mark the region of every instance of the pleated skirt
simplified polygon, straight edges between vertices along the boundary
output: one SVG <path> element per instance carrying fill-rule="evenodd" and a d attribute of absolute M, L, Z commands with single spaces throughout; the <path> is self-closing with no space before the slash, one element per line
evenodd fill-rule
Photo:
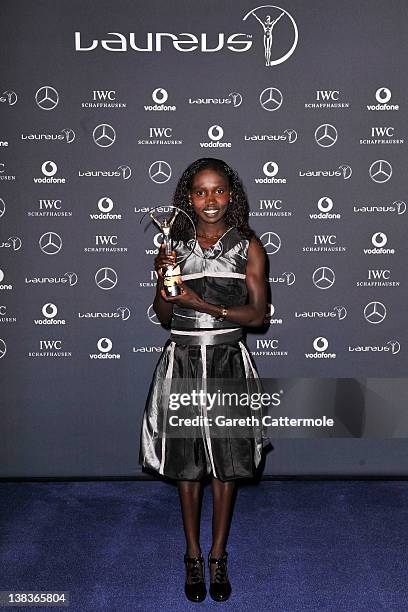
<path fill-rule="evenodd" d="M 243 339 L 218 343 L 214 345 L 183 343 L 183 338 L 175 340 L 170 335 L 154 371 L 143 414 L 140 441 L 139 464 L 165 477 L 177 480 L 199 480 L 210 474 L 223 481 L 255 477 L 261 460 L 263 449 L 271 444 L 262 422 L 262 408 L 254 409 L 248 405 L 210 407 L 205 397 L 208 389 L 229 392 L 233 388 L 241 393 L 262 392 L 262 385 L 253 359 Z M 174 406 L 169 398 L 186 392 L 190 398 L 192 390 L 204 392 L 194 406 Z M 215 414 L 223 416 L 225 422 L 234 417 L 246 420 L 245 427 L 213 426 L 208 421 L 215 421 Z M 169 424 L 178 423 L 190 417 L 194 425 L 178 428 Z"/>

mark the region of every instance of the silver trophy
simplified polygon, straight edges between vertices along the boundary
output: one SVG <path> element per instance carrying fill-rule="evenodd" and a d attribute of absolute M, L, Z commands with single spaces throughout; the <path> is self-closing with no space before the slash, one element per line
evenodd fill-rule
<path fill-rule="evenodd" d="M 162 268 L 163 278 L 163 284 L 166 295 L 174 297 L 181 294 L 181 289 L 179 283 L 181 279 L 181 274 L 179 264 L 175 263 L 175 266 L 169 265 Z M 149 215 L 152 219 L 160 228 L 163 234 L 163 243 L 165 246 L 165 255 L 172 255 L 173 247 L 171 235 L 171 228 L 175 219 L 180 211 L 178 210 L 174 210 L 169 218 L 166 218 L 161 221 L 150 211 Z"/>
<path fill-rule="evenodd" d="M 192 241 L 192 247 L 190 251 L 187 255 L 178 261 L 176 256 L 176 261 L 174 265 L 169 265 L 162 269 L 163 275 L 163 284 L 165 292 L 167 296 L 178 296 L 181 292 L 181 288 L 179 284 L 181 277 L 180 263 L 186 259 L 191 253 L 195 246 L 196 240 L 196 232 L 194 223 L 190 215 L 180 208 L 173 206 L 166 206 L 165 209 L 172 209 L 169 217 L 159 217 L 151 211 L 148 213 L 151 218 L 160 229 L 163 235 L 163 243 L 165 246 L 165 254 L 170 255 L 174 250 L 171 234 L 171 230 L 175 219 L 180 212 L 187 216 L 191 223 L 194 231 L 194 238 Z M 160 205 L 152 210 L 163 209 Z M 141 222 L 145 215 L 142 216 Z"/>

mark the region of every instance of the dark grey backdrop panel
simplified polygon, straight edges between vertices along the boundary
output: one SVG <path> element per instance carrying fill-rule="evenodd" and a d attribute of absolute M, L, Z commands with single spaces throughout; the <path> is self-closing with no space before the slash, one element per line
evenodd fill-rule
<path fill-rule="evenodd" d="M 3 1 L 0 6 L 2 65 L 0 89 L 0 326 L 1 413 L 0 476 L 88 476 L 137 475 L 140 423 L 148 386 L 168 332 L 158 325 L 151 310 L 155 281 L 153 270 L 155 227 L 139 224 L 146 207 L 169 204 L 179 175 L 192 160 L 204 156 L 222 157 L 239 171 L 251 202 L 251 223 L 267 248 L 273 317 L 268 329 L 246 338 L 262 376 L 275 379 L 276 389 L 282 389 L 282 411 L 308 417 L 324 414 L 336 418 L 343 428 L 342 440 L 325 431 L 277 430 L 271 433 L 275 449 L 268 456 L 264 474 L 406 474 L 408 470 L 407 436 L 406 321 L 406 109 L 407 5 L 405 1 L 294 1 L 266 8 L 243 1 L 168 2 Z M 278 19 L 272 30 L 271 65 L 266 66 L 261 26 L 255 17 Z M 172 170 L 167 182 L 156 182 L 155 170 Z M 186 52 L 188 34 L 197 36 L 197 49 Z M 297 26 L 298 45 L 285 61 L 277 62 L 291 49 Z M 211 49 L 221 42 L 219 51 L 204 51 L 205 35 Z M 74 32 L 80 32 L 77 46 L 94 50 L 76 50 Z M 131 48 L 132 37 L 137 47 L 153 49 L 139 52 Z M 116 50 L 120 36 L 127 51 Z"/>

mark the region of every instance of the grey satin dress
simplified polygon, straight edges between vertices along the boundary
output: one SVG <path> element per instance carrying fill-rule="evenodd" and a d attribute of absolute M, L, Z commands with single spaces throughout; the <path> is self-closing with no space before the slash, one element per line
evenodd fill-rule
<path fill-rule="evenodd" d="M 215 402 L 211 407 L 207 398 L 209 392 L 218 397 L 221 391 L 247 393 L 262 392 L 262 385 L 254 362 L 244 340 L 242 327 L 229 321 L 217 321 L 210 315 L 174 305 L 170 334 L 154 372 L 144 411 L 141 431 L 139 461 L 141 465 L 169 478 L 179 480 L 199 480 L 209 474 L 223 481 L 254 477 L 260 462 L 263 448 L 271 443 L 262 424 L 262 407 L 255 410 L 250 406 Z M 174 243 L 178 262 L 191 252 L 188 258 L 180 263 L 181 277 L 184 283 L 200 295 L 207 302 L 229 306 L 246 304 L 247 300 L 246 269 L 249 240 L 242 237 L 235 227 L 230 227 L 212 247 L 204 249 L 191 237 Z M 196 405 L 183 406 L 170 401 L 170 396 L 180 398 L 180 393 L 190 393 L 196 390 Z M 216 416 L 224 417 L 222 423 L 233 417 L 241 418 L 245 425 L 232 427 L 215 424 Z M 189 418 L 192 425 L 179 427 L 179 423 Z"/>

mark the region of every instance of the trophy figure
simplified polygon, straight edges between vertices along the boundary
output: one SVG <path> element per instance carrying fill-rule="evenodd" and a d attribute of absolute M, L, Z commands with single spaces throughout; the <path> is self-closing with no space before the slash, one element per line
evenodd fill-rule
<path fill-rule="evenodd" d="M 175 265 L 169 265 L 162 268 L 163 276 L 163 284 L 166 295 L 174 297 L 180 295 L 181 289 L 179 283 L 181 279 L 181 274 L 180 267 L 176 262 Z M 179 210 L 175 209 L 170 217 L 159 221 L 155 215 L 151 212 L 149 214 L 152 219 L 160 228 L 163 234 L 163 242 L 165 246 L 165 255 L 172 255 L 173 248 L 171 234 L 171 228 L 175 219 L 178 214 Z"/>

